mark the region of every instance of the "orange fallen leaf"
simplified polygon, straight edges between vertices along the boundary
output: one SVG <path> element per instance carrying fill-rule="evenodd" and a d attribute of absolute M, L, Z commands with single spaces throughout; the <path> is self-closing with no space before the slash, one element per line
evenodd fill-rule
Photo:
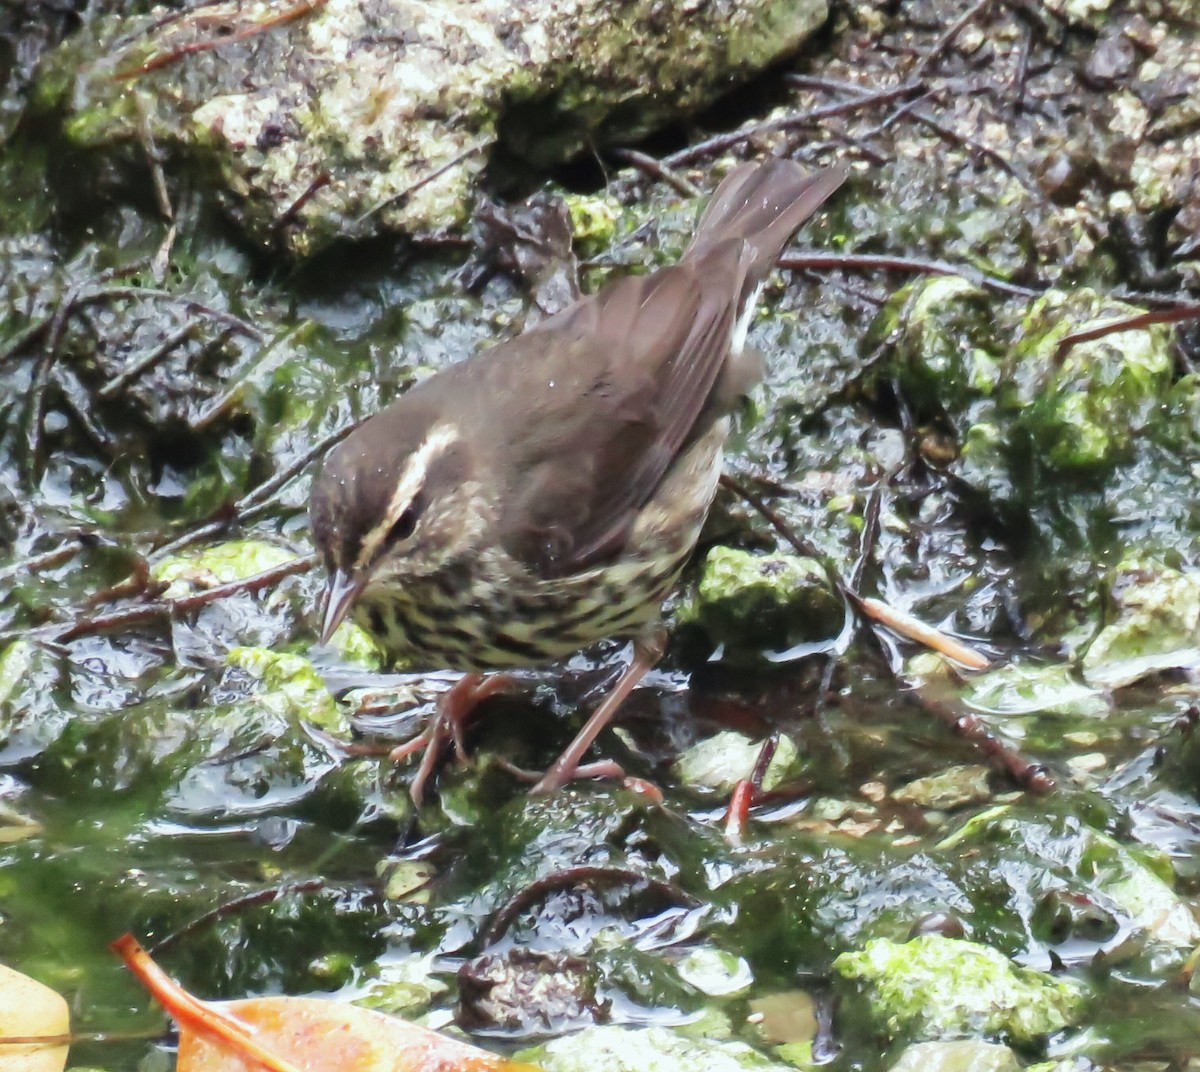
<path fill-rule="evenodd" d="M 177 1072 L 260 1072 L 265 1068 L 277 1072 L 541 1072 L 534 1066 L 515 1062 L 392 1016 L 333 1000 L 276 996 L 215 1003 L 199 1000 L 174 982 L 155 964 L 130 934 L 113 943 L 113 948 L 180 1025 Z"/>

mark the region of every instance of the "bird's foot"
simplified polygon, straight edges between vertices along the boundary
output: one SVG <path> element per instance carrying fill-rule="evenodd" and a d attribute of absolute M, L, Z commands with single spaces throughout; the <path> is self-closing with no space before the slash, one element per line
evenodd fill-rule
<path fill-rule="evenodd" d="M 581 759 L 596 737 L 607 724 L 632 690 L 661 657 L 666 644 L 666 633 L 660 626 L 634 640 L 632 660 L 622 673 L 611 690 L 568 747 L 530 790 L 531 795 L 547 795 L 554 792 L 567 782 L 579 776 Z"/>
<path fill-rule="evenodd" d="M 410 797 L 419 808 L 424 799 L 425 786 L 448 747 L 452 744 L 461 764 L 470 764 L 465 742 L 465 726 L 476 707 L 490 696 L 509 690 L 513 681 L 512 676 L 497 673 L 485 676 L 479 672 L 465 675 L 439 698 L 436 711 L 430 725 L 415 737 L 393 748 L 388 755 L 390 759 L 397 762 L 423 750 L 421 760 L 410 788 Z"/>

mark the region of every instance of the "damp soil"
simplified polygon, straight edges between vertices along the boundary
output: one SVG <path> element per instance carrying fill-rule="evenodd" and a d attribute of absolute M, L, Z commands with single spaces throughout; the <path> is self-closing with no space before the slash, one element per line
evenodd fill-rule
<path fill-rule="evenodd" d="M 437 238 L 385 235 L 297 262 L 249 244 L 224 215 L 211 178 L 149 146 L 80 149 L 32 89 L 57 45 L 129 5 L 44 4 L 35 19 L 0 15 L 0 643 L 0 959 L 68 996 L 75 1029 L 113 1037 L 72 1048 L 73 1065 L 165 1068 L 173 1045 L 159 1013 L 106 949 L 130 929 L 194 992 L 216 998 L 272 993 L 337 995 L 465 1031 L 486 1047 L 510 1051 L 592 1024 L 653 1025 L 748 1041 L 772 1059 L 844 1069 L 885 1069 L 920 1031 L 882 1027 L 833 965 L 868 942 L 933 932 L 983 943 L 1025 966 L 1081 983 L 1089 998 L 1072 1025 L 1013 1044 L 1023 1061 L 1062 1060 L 1061 1069 L 1186 1067 L 1200 1044 L 1191 974 L 1199 892 L 1195 572 L 1200 566 L 1200 406 L 1193 374 L 1200 338 L 1194 319 L 1116 337 L 1073 365 L 1053 347 L 1074 326 L 1200 299 L 1200 189 L 1183 166 L 1197 139 L 1195 86 L 1171 80 L 1198 60 L 1197 12 L 1136 6 L 927 3 L 839 5 L 809 50 L 713 108 L 632 148 L 666 164 L 666 179 L 607 148 L 537 178 L 540 193 L 568 204 L 584 287 L 676 257 L 697 211 L 678 180 L 709 190 L 730 160 L 770 152 L 852 166 L 846 189 L 801 234 L 804 250 L 887 259 L 843 268 L 797 257 L 770 287 L 753 335 L 769 373 L 741 420 L 727 467 L 772 519 L 725 491 L 672 613 L 673 645 L 600 745 L 630 772 L 662 787 L 663 803 L 599 782 L 533 801 L 505 765 L 544 766 L 574 731 L 623 657 L 616 643 L 520 679 L 514 692 L 489 700 L 470 736 L 474 765 L 445 767 L 419 815 L 406 801 L 410 773 L 365 747 L 411 734 L 440 679 L 415 676 L 385 713 L 348 686 L 378 683 L 357 652 L 317 650 L 306 494 L 319 453 L 419 377 L 537 318 L 547 274 L 513 251 L 513 230 L 486 226 Z M 718 544 L 766 554 L 803 550 L 854 587 L 972 642 L 1002 677 L 961 676 L 897 635 L 857 620 L 808 654 L 778 661 L 708 634 L 690 608 L 705 550 Z M 738 845 L 725 834 L 726 788 L 709 788 L 678 761 L 717 732 L 756 744 L 778 734 L 795 745 L 789 765 L 758 798 Z M 311 659 L 340 700 L 287 666 L 272 678 L 252 651 Z M 757 130 L 724 148 L 707 141 L 747 123 Z M 223 567 L 201 556 L 238 541 Z"/>

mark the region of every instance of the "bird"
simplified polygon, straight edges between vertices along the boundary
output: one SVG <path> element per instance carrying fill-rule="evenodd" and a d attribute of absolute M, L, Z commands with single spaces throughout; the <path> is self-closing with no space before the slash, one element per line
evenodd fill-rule
<path fill-rule="evenodd" d="M 646 274 L 619 277 L 516 336 L 443 368 L 364 421 L 328 454 L 314 480 L 310 506 L 311 534 L 327 573 L 320 632 L 322 644 L 348 616 L 372 636 L 391 663 L 464 673 L 442 697 L 428 728 L 393 755 L 426 750 L 409 790 L 418 805 L 439 755 L 452 743 L 464 759 L 463 721 L 481 698 L 502 687 L 504 670 L 554 663 L 607 638 L 633 639 L 633 655 L 615 685 L 531 792 L 549 794 L 575 778 L 613 771 L 615 764 L 581 764 L 585 754 L 630 691 L 661 656 L 665 641 L 660 610 L 694 548 L 717 488 L 733 411 L 762 375 L 762 360 L 746 339 L 762 287 L 787 241 L 847 178 L 840 165 L 809 172 L 791 159 L 773 157 L 737 165 L 718 183 L 680 260 Z"/>

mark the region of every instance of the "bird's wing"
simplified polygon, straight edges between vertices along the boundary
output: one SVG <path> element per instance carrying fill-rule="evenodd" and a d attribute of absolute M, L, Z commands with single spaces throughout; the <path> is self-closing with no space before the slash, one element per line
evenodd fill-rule
<path fill-rule="evenodd" d="M 529 392 L 530 420 L 503 444 L 504 472 L 500 476 L 500 539 L 504 549 L 545 577 L 562 576 L 618 555 L 639 512 L 654 493 L 667 470 L 694 432 L 728 355 L 751 249 L 738 239 L 648 276 L 624 278 L 511 342 L 480 356 L 479 372 L 509 396 L 515 384 Z"/>

